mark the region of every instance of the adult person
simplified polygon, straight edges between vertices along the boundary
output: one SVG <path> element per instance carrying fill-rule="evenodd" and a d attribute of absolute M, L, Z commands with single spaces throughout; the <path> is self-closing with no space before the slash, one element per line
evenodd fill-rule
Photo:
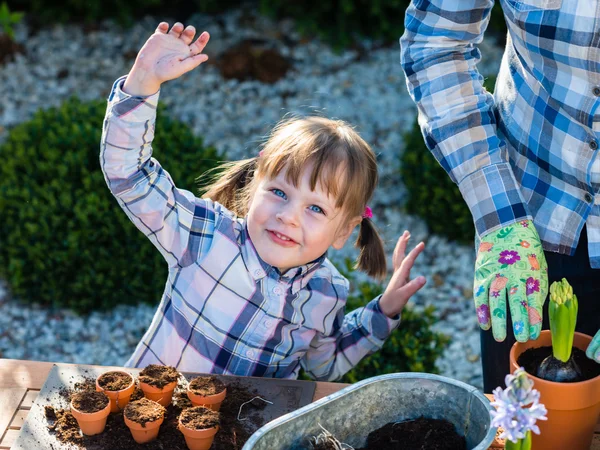
<path fill-rule="evenodd" d="M 401 39 L 401 62 L 411 96 L 418 106 L 421 127 L 427 146 L 459 188 L 473 216 L 476 232 L 477 259 L 475 265 L 474 295 L 478 322 L 481 327 L 482 361 L 485 393 L 504 384 L 503 379 L 509 368 L 508 353 L 515 340 L 538 339 L 541 327 L 549 329 L 546 298 L 549 283 L 566 277 L 579 299 L 578 331 L 594 335 L 600 327 L 600 177 L 599 143 L 600 127 L 600 3 L 559 0 L 501 0 L 508 31 L 507 41 L 493 96 L 482 87 L 483 78 L 476 68 L 481 56 L 476 44 L 481 42 L 490 18 L 493 0 L 413 0 L 406 12 L 405 32 Z"/>

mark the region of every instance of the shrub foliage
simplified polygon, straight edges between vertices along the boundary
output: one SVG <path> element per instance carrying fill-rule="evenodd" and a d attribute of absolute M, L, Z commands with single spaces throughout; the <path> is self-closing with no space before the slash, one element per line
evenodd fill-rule
<path fill-rule="evenodd" d="M 108 308 L 118 304 L 135 304 L 141 301 L 152 303 L 159 301 L 167 275 L 167 266 L 161 255 L 143 234 L 132 224 L 108 189 L 99 165 L 99 154 L 102 124 L 107 103 L 100 101 L 83 103 L 73 97 L 60 107 L 37 112 L 31 120 L 13 128 L 0 148 L 0 255 L 0 277 L 6 280 L 13 295 L 22 301 L 68 307 L 80 312 Z M 195 191 L 195 177 L 212 167 L 220 157 L 214 148 L 203 147 L 202 140 L 194 136 L 186 126 L 163 116 L 159 111 L 157 119 L 154 146 L 161 160 L 180 188 Z"/>

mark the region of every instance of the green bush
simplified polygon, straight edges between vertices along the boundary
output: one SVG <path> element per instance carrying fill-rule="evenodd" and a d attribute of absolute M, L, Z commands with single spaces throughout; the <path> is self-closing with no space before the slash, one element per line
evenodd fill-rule
<path fill-rule="evenodd" d="M 99 165 L 99 155 L 102 124 L 106 106 L 104 101 L 83 102 L 71 98 L 60 107 L 37 112 L 31 120 L 12 128 L 0 149 L 0 277 L 6 280 L 14 296 L 24 302 L 67 307 L 79 312 L 109 308 L 118 304 L 155 303 L 159 301 L 167 276 L 167 264 L 151 243 L 130 221 L 108 189 Z M 154 148 L 179 187 L 194 191 L 196 186 L 195 178 L 221 159 L 214 148 L 203 147 L 202 140 L 193 136 L 189 128 L 162 115 L 158 110 Z"/>
<path fill-rule="evenodd" d="M 139 20 L 143 15 L 153 15 L 157 17 L 170 18 L 184 22 L 194 13 L 211 13 L 223 11 L 238 5 L 241 1 L 235 0 L 173 0 L 166 2 L 159 0 L 26 0 L 9 0 L 10 9 L 24 11 L 36 24 L 45 25 L 49 23 L 76 22 L 84 22 L 90 24 L 103 19 L 112 18 L 124 25 L 131 25 L 135 20 Z"/>
<path fill-rule="evenodd" d="M 404 136 L 405 149 L 401 159 L 401 175 L 408 192 L 408 199 L 405 205 L 407 212 L 420 216 L 427 224 L 431 232 L 467 244 L 472 244 L 475 234 L 472 216 L 457 186 L 450 178 L 426 146 L 416 118 L 412 130 Z M 484 85 L 488 91 L 493 91 L 495 77 L 491 77 L 485 80 Z"/>
<path fill-rule="evenodd" d="M 426 307 L 422 312 L 417 312 L 412 306 L 407 306 L 402 313 L 401 325 L 390 336 L 380 350 L 365 358 L 355 367 L 343 376 L 340 382 L 353 383 L 368 378 L 388 373 L 411 372 L 439 373 L 435 363 L 450 343 L 450 338 L 444 334 L 432 331 L 431 326 L 438 320 L 433 306 Z M 384 285 L 368 281 L 359 283 L 347 300 L 346 311 L 349 312 L 364 305 L 384 291 Z M 339 270 L 351 281 L 351 286 L 356 282 L 351 260 L 346 260 L 346 268 Z M 301 371 L 301 379 L 310 379 L 305 373 Z"/>
<path fill-rule="evenodd" d="M 404 30 L 404 21 L 406 8 L 410 5 L 410 0 L 334 0 L 328 1 L 314 0 L 291 1 L 287 0 L 260 0 L 260 8 L 262 13 L 275 18 L 287 17 L 293 18 L 299 31 L 306 36 L 317 36 L 330 44 L 337 50 L 351 46 L 358 37 L 367 37 L 381 41 L 387 44 L 397 44 Z M 505 21 L 498 1 L 493 8 L 487 35 L 505 36 L 506 32 Z"/>

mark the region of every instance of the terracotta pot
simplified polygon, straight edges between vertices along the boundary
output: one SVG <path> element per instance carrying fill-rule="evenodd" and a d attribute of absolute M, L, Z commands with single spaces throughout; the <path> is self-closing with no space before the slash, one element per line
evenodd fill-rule
<path fill-rule="evenodd" d="M 119 372 L 124 373 L 131 378 L 131 382 L 129 386 L 124 389 L 117 391 L 110 391 L 106 390 L 99 385 L 98 381 L 100 377 L 105 374 L 100 375 L 96 380 L 96 391 L 102 391 L 110 398 L 111 412 L 113 413 L 117 412 L 122 411 L 129 402 L 131 396 L 135 388 L 134 380 L 132 375 L 127 372 L 123 371 L 109 371 L 112 372 Z"/>
<path fill-rule="evenodd" d="M 548 412 L 547 416 L 548 420 L 536 422 L 540 430 L 540 435 L 532 434 L 532 450 L 562 449 L 575 450 L 589 450 L 600 411 L 600 375 L 588 381 L 572 383 L 560 383 L 543 380 L 533 375 L 528 374 L 534 382 L 534 388 L 540 392 L 540 402 L 544 404 Z M 511 374 L 518 368 L 517 359 L 526 349 L 551 346 L 551 334 L 549 330 L 544 330 L 536 341 L 530 341 L 523 343 L 516 342 L 511 349 L 510 354 Z M 584 351 L 592 340 L 591 336 L 576 332 L 574 336 L 573 346 Z"/>
<path fill-rule="evenodd" d="M 179 429 L 183 434 L 187 445 L 190 450 L 209 450 L 213 442 L 215 435 L 219 429 L 218 426 L 206 429 L 196 430 L 185 427 L 180 420 L 179 423 Z"/>
<path fill-rule="evenodd" d="M 92 413 L 88 413 L 82 412 L 73 407 L 72 402 L 70 406 L 72 415 L 76 420 L 83 434 L 90 436 L 98 434 L 104 431 L 108 417 L 111 411 L 111 406 L 109 402 L 103 410 Z"/>
<path fill-rule="evenodd" d="M 164 417 L 154 421 L 145 423 L 145 426 L 131 420 L 124 416 L 125 423 L 129 428 L 132 435 L 134 439 L 137 443 L 142 444 L 149 442 L 157 438 L 160 429 L 160 425 L 164 422 Z"/>
<path fill-rule="evenodd" d="M 194 406 L 204 406 L 213 410 L 214 411 L 219 411 L 221 404 L 226 396 L 226 388 L 222 391 L 216 394 L 207 396 L 199 395 L 192 393 L 188 387 L 187 393 L 188 397 Z"/>
<path fill-rule="evenodd" d="M 162 406 L 167 407 L 171 402 L 174 390 L 177 385 L 177 380 L 166 385 L 162 388 L 155 387 L 141 381 L 139 384 L 140 389 L 144 392 L 145 397 L 149 399 L 157 402 L 161 404 Z"/>

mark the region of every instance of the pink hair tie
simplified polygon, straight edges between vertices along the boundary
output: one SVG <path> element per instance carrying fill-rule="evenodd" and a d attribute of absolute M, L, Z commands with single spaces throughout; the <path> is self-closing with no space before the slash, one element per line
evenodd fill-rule
<path fill-rule="evenodd" d="M 362 216 L 363 219 L 370 219 L 374 216 L 373 215 L 371 208 L 368 206 L 366 206 Z"/>

